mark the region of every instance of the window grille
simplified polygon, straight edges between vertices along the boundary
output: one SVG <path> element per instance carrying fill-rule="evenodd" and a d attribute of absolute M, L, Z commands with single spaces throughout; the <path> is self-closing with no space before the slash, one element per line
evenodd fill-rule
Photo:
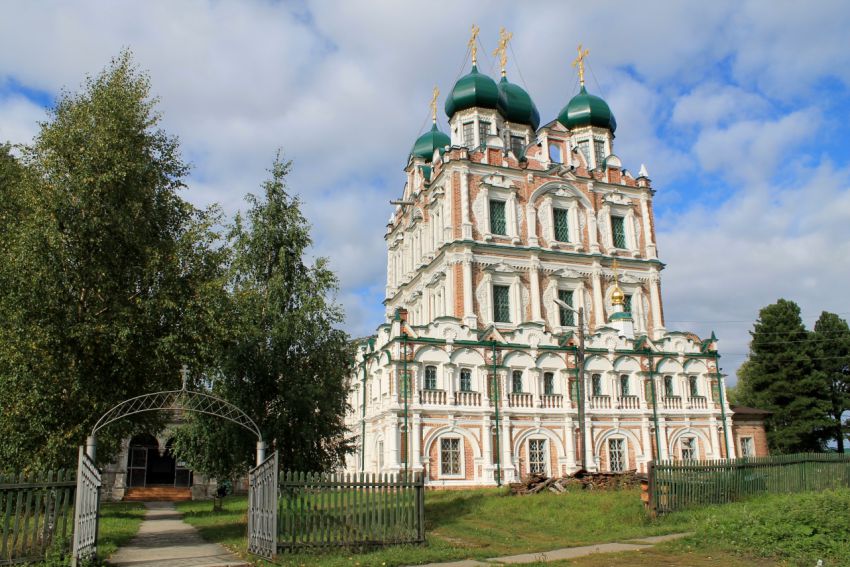
<path fill-rule="evenodd" d="M 467 122 L 462 125 L 463 144 L 470 148 L 474 146 L 474 122 Z"/>
<path fill-rule="evenodd" d="M 591 168 L 590 164 L 591 162 L 590 157 L 589 140 L 582 140 L 577 143 L 577 147 L 583 156 L 588 168 Z"/>
<path fill-rule="evenodd" d="M 606 156 L 605 153 L 605 144 L 604 140 L 598 139 L 594 139 L 594 149 L 596 160 L 597 166 L 601 166 Z"/>
<path fill-rule="evenodd" d="M 460 439 L 456 438 L 443 438 L 441 441 L 441 474 L 446 475 L 461 475 L 461 470 Z"/>
<path fill-rule="evenodd" d="M 533 439 L 529 441 L 529 472 L 545 474 L 546 472 L 546 450 L 545 445 L 546 441 L 541 439 Z"/>
<path fill-rule="evenodd" d="M 696 442 L 695 438 L 691 437 L 681 439 L 681 448 L 682 460 L 688 461 L 696 459 Z"/>
<path fill-rule="evenodd" d="M 624 294 L 624 311 L 628 313 L 632 313 L 632 295 L 628 294 Z"/>
<path fill-rule="evenodd" d="M 556 208 L 553 211 L 554 232 L 555 240 L 561 242 L 570 242 L 569 232 L 568 209 Z"/>
<path fill-rule="evenodd" d="M 506 201 L 492 200 L 490 202 L 490 229 L 492 234 L 503 235 L 507 235 L 506 216 Z"/>
<path fill-rule="evenodd" d="M 602 396 L 602 380 L 600 374 L 593 374 L 591 378 L 592 378 L 592 396 Z"/>
<path fill-rule="evenodd" d="M 630 388 L 629 379 L 628 375 L 620 375 L 620 384 L 621 396 L 630 396 Z"/>
<path fill-rule="evenodd" d="M 483 146 L 486 145 L 486 139 L 490 134 L 490 122 L 483 121 L 479 121 L 479 141 L 480 141 L 479 145 Z"/>
<path fill-rule="evenodd" d="M 460 374 L 460 391 L 468 392 L 472 390 L 471 385 L 471 369 L 461 369 Z"/>
<path fill-rule="evenodd" d="M 514 370 L 512 373 L 512 393 L 522 393 L 523 391 L 522 377 L 523 375 L 522 371 L 518 370 Z"/>
<path fill-rule="evenodd" d="M 613 245 L 615 248 L 622 249 L 626 248 L 625 218 L 621 216 L 611 216 L 612 235 Z"/>
<path fill-rule="evenodd" d="M 436 367 L 434 366 L 426 366 L 425 371 L 425 379 L 424 388 L 427 390 L 434 390 L 437 388 Z"/>
<path fill-rule="evenodd" d="M 554 395 L 554 372 L 544 372 L 544 395 Z"/>
<path fill-rule="evenodd" d="M 622 438 L 608 439 L 609 463 L 610 472 L 623 472 L 626 468 L 624 440 Z"/>
<path fill-rule="evenodd" d="M 493 286 L 494 310 L 494 321 L 497 322 L 508 323 L 511 321 L 510 312 L 510 288 L 507 286 Z"/>
<path fill-rule="evenodd" d="M 560 320 L 562 326 L 575 326 L 574 312 L 568 309 L 559 306 Z M 573 305 L 573 290 L 558 290 L 558 296 L 559 300 L 572 307 Z"/>

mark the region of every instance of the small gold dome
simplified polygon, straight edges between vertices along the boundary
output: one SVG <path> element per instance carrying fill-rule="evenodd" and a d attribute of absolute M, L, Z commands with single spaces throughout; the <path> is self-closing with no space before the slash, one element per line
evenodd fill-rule
<path fill-rule="evenodd" d="M 623 305 L 625 300 L 624 294 L 617 284 L 614 289 L 612 296 L 612 304 L 617 305 Z"/>

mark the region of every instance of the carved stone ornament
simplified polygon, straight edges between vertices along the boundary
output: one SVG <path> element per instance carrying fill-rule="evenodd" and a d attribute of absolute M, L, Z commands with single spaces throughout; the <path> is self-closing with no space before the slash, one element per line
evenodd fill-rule
<path fill-rule="evenodd" d="M 510 179 L 502 175 L 497 174 L 493 174 L 487 176 L 483 178 L 481 182 L 482 184 L 505 189 L 512 189 L 514 188 L 513 184 Z"/>

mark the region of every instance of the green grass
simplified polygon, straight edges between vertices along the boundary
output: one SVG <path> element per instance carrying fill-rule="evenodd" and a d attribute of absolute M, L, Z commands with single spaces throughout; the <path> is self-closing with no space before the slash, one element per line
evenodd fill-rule
<path fill-rule="evenodd" d="M 365 565 L 395 565 L 474 558 L 483 558 L 634 538 L 680 531 L 688 519 L 682 516 L 668 517 L 656 522 L 646 518 L 637 490 L 602 492 L 576 491 L 561 495 L 549 493 L 526 497 L 509 496 L 505 490 L 485 489 L 464 491 L 430 491 L 426 493 L 426 524 L 427 546 L 396 546 L 358 554 L 341 550 L 325 553 L 280 555 L 277 561 L 284 565 L 318 565 L 327 567 Z M 244 498 L 226 498 L 223 512 L 213 513 L 211 502 L 190 502 L 178 504 L 178 509 L 186 515 L 185 520 L 198 528 L 206 539 L 220 542 L 244 556 L 246 547 L 246 502 Z"/>
<path fill-rule="evenodd" d="M 98 554 L 100 558 L 106 558 L 134 537 L 138 530 L 145 512 L 145 508 L 143 504 L 135 502 L 121 502 L 119 503 L 105 503 L 101 505 L 99 523 Z"/>

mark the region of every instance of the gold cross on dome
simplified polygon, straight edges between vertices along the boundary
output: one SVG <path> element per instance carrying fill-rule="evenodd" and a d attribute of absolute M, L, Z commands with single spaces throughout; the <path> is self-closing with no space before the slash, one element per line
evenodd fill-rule
<path fill-rule="evenodd" d="M 507 32 L 503 26 L 500 30 L 500 37 L 498 47 L 493 51 L 493 56 L 500 55 L 501 71 L 502 76 L 506 76 L 507 50 L 508 44 L 512 38 L 512 33 Z"/>
<path fill-rule="evenodd" d="M 471 30 L 471 36 L 468 42 L 468 47 L 470 48 L 472 57 L 472 64 L 477 66 L 477 39 L 480 29 L 479 27 L 472 23 Z"/>
<path fill-rule="evenodd" d="M 617 259 L 615 258 L 612 263 L 612 269 L 615 283 L 618 283 L 618 274 L 619 264 Z"/>
<path fill-rule="evenodd" d="M 584 60 L 589 54 L 589 49 L 582 50 L 582 44 L 578 44 L 578 57 L 573 61 L 572 66 L 578 68 L 578 72 L 579 76 L 580 84 L 583 87 L 585 83 L 584 78 Z"/>
<path fill-rule="evenodd" d="M 432 99 L 430 105 L 431 110 L 432 114 L 432 119 L 434 123 L 436 123 L 437 117 L 437 101 L 439 94 L 439 90 L 436 85 L 433 90 Z"/>

